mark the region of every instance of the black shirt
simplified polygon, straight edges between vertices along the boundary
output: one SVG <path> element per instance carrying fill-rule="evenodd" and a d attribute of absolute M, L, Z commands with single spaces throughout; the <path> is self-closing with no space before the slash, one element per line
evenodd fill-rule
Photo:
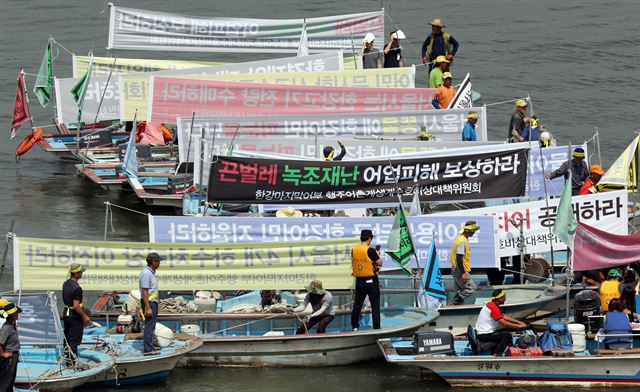
<path fill-rule="evenodd" d="M 64 305 L 68 307 L 73 307 L 74 300 L 78 300 L 82 304 L 83 296 L 83 291 L 77 281 L 69 279 L 64 282 L 62 289 L 62 296 Z M 69 309 L 65 308 L 64 315 L 66 317 L 81 319 L 81 316 L 73 309 Z"/>
<path fill-rule="evenodd" d="M 401 48 L 399 46 L 394 48 L 390 48 L 389 52 L 385 54 L 384 55 L 384 68 L 395 68 L 400 67 L 400 61 L 402 58 L 401 52 Z"/>

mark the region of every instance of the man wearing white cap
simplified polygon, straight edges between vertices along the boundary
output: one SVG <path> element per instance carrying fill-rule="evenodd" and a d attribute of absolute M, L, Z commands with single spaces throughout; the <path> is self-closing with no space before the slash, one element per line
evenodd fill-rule
<path fill-rule="evenodd" d="M 457 52 L 460 44 L 457 41 L 450 33 L 441 31 L 445 26 L 441 19 L 435 18 L 429 24 L 432 28 L 432 33 L 427 37 L 422 46 L 422 60 L 423 64 L 430 63 L 429 70 L 433 68 L 432 62 L 439 56 L 444 56 L 448 61 L 452 62 L 453 58 Z"/>
<path fill-rule="evenodd" d="M 382 63 L 381 54 L 373 45 L 376 36 L 372 33 L 367 33 L 363 40 L 362 46 L 360 50 L 360 56 L 362 57 L 363 65 L 363 69 L 369 69 L 382 68 Z"/>
<path fill-rule="evenodd" d="M 81 278 L 86 269 L 84 266 L 78 263 L 73 263 L 69 266 L 68 279 L 63 283 L 62 290 L 62 297 L 64 305 L 64 314 L 63 318 L 64 324 L 64 333 L 66 342 L 65 351 L 66 360 L 68 365 L 73 365 L 77 358 L 77 347 L 82 341 L 83 332 L 84 326 L 88 324 L 91 320 L 84 308 L 83 295 L 83 291 L 78 282 Z"/>
<path fill-rule="evenodd" d="M 401 30 L 398 30 L 390 33 L 390 40 L 385 46 L 384 51 L 384 68 L 390 68 L 405 67 L 405 61 L 401 54 L 400 39 L 405 39 L 406 37 Z"/>

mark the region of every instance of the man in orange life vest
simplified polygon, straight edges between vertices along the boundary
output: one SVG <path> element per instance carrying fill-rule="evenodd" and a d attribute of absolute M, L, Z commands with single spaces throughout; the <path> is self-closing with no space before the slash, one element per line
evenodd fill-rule
<path fill-rule="evenodd" d="M 362 230 L 360 237 L 361 243 L 352 249 L 352 275 L 356 278 L 355 291 L 355 297 L 351 317 L 351 324 L 354 331 L 358 331 L 361 311 L 365 299 L 368 295 L 371 304 L 372 320 L 374 329 L 380 329 L 380 293 L 378 276 L 377 276 L 379 268 L 384 264 L 378 253 L 374 248 L 370 246 L 374 236 L 371 230 Z"/>

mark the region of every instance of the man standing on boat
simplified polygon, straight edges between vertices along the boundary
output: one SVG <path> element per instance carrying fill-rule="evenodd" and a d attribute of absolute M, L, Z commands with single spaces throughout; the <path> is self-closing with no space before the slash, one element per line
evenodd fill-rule
<path fill-rule="evenodd" d="M 515 111 L 511 118 L 508 133 L 507 139 L 511 142 L 523 141 L 524 139 L 522 135 L 526 126 L 530 119 L 526 117 L 527 105 L 526 100 L 522 99 L 515 102 Z"/>
<path fill-rule="evenodd" d="M 450 33 L 441 31 L 445 26 L 441 19 L 435 18 L 430 23 L 433 32 L 427 37 L 422 46 L 422 60 L 423 64 L 429 64 L 429 72 L 433 67 L 433 61 L 439 56 L 444 56 L 451 63 L 459 47 L 459 43 Z"/>
<path fill-rule="evenodd" d="M 342 160 L 346 154 L 346 149 L 344 145 L 339 141 L 337 141 L 337 142 L 340 147 L 340 152 L 336 157 L 335 152 L 335 148 L 332 146 L 325 146 L 323 150 L 323 160 L 326 161 L 342 161 Z"/>
<path fill-rule="evenodd" d="M 456 89 L 452 87 L 452 74 L 449 72 L 445 72 L 443 75 L 443 84 L 438 87 L 433 97 L 432 104 L 436 109 L 447 109 L 450 103 L 454 98 L 456 93 Z"/>
<path fill-rule="evenodd" d="M 356 278 L 355 287 L 355 295 L 351 318 L 351 324 L 354 331 L 358 331 L 360 317 L 363 304 L 366 297 L 368 296 L 371 306 L 373 329 L 380 329 L 380 293 L 378 275 L 378 270 L 384 264 L 378 253 L 374 248 L 370 246 L 374 236 L 371 230 L 362 230 L 360 237 L 361 243 L 353 248 L 351 253 L 352 261 L 352 275 Z"/>
<path fill-rule="evenodd" d="M 465 299 L 475 291 L 476 285 L 470 276 L 471 266 L 470 262 L 471 258 L 470 247 L 468 238 L 472 237 L 479 228 L 475 221 L 467 221 L 463 227 L 463 231 L 455 238 L 450 253 L 449 260 L 452 266 L 451 273 L 455 283 L 456 293 L 452 301 L 452 305 L 459 305 L 463 304 Z"/>
<path fill-rule="evenodd" d="M 498 327 L 501 325 L 506 328 L 515 329 L 523 329 L 527 327 L 525 323 L 503 314 L 499 306 L 506 302 L 506 293 L 501 289 L 497 289 L 493 291 L 490 301 L 486 303 L 480 312 L 476 323 L 477 339 L 481 342 L 495 342 L 497 345 L 494 350 L 493 354 L 497 356 L 502 356 L 507 347 L 511 346 L 512 340 L 512 336 L 510 332 L 503 331 L 497 332 Z"/>
<path fill-rule="evenodd" d="M 478 120 L 478 112 L 470 112 L 466 115 L 468 120 L 463 128 L 462 133 L 462 141 L 477 141 L 476 131 L 476 127 L 475 126 Z"/>
<path fill-rule="evenodd" d="M 446 60 L 445 56 L 439 56 L 435 59 L 436 67 L 435 65 L 429 74 L 428 88 L 438 88 L 443 82 L 443 77 L 444 73 L 448 71 L 449 64 L 449 60 Z"/>
<path fill-rule="evenodd" d="M 382 54 L 372 45 L 376 36 L 372 33 L 367 33 L 363 40 L 363 44 L 360 50 L 360 55 L 362 59 L 363 65 L 363 69 L 371 69 L 382 68 Z"/>
<path fill-rule="evenodd" d="M 19 357 L 20 344 L 17 329 L 17 321 L 22 310 L 13 303 L 0 299 L 2 307 L 0 310 L 0 316 L 6 319 L 4 323 L 0 328 L 0 391 L 3 392 L 7 391 L 10 392 L 14 391 L 14 385 L 17 372 L 17 368 Z"/>
<path fill-rule="evenodd" d="M 317 333 L 325 333 L 327 325 L 331 323 L 334 319 L 335 315 L 332 302 L 332 294 L 323 288 L 321 280 L 313 280 L 306 288 L 308 292 L 304 299 L 303 303 L 292 310 L 294 312 L 301 312 L 305 310 L 310 303 L 313 311 L 313 312 L 305 317 L 303 324 L 297 329 L 296 334 L 305 334 L 315 326 Z"/>
<path fill-rule="evenodd" d="M 550 173 L 545 173 L 545 178 L 550 179 L 550 180 L 564 175 L 567 180 L 569 176 L 569 166 L 571 164 L 572 196 L 578 195 L 581 188 L 585 181 L 589 176 L 589 170 L 585 160 L 585 152 L 583 148 L 578 147 L 573 152 L 573 158 L 569 161 L 564 162 L 558 169 Z"/>
<path fill-rule="evenodd" d="M 152 252 L 147 255 L 146 259 L 147 265 L 142 271 L 139 276 L 139 287 L 141 294 L 141 315 L 144 322 L 144 329 L 143 333 L 144 343 L 144 354 L 150 354 L 156 352 L 153 342 L 158 314 L 158 299 L 159 293 L 156 272 L 160 265 L 160 261 L 164 259 L 156 253 Z"/>
<path fill-rule="evenodd" d="M 400 39 L 405 39 L 406 37 L 401 30 L 397 30 L 390 33 L 390 40 L 385 46 L 383 50 L 384 56 L 384 68 L 390 68 L 405 67 L 405 61 L 401 54 Z"/>
<path fill-rule="evenodd" d="M 92 321 L 84 308 L 84 304 L 83 291 L 78 282 L 87 268 L 78 263 L 73 263 L 69 266 L 68 279 L 63 283 L 62 290 L 62 297 L 64 305 L 64 313 L 63 317 L 65 341 L 65 358 L 68 366 L 73 366 L 77 358 L 77 347 L 82 341 L 84 327 Z"/>
<path fill-rule="evenodd" d="M 600 165 L 592 165 L 590 169 L 590 175 L 585 181 L 581 187 L 579 191 L 579 195 L 587 195 L 592 193 L 596 193 L 597 191 L 595 187 L 602 177 L 605 174 Z"/>

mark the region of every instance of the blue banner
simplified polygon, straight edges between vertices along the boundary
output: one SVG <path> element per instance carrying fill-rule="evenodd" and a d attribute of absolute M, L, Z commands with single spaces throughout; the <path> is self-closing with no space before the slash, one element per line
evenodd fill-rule
<path fill-rule="evenodd" d="M 360 230 L 371 229 L 376 236 L 372 245 L 380 244 L 383 251 L 394 220 L 394 216 L 382 217 L 318 217 L 288 218 L 262 217 L 200 217 L 178 216 L 155 216 L 149 215 L 150 242 L 167 243 L 216 243 L 277 242 L 349 238 L 354 238 L 354 245 L 359 242 Z M 451 268 L 448 261 L 451 245 L 466 220 L 476 220 L 481 229 L 470 239 L 472 256 L 472 268 L 490 268 L 498 266 L 497 245 L 497 227 L 493 216 L 462 216 L 423 215 L 407 217 L 419 259 L 420 267 L 425 266 L 431 242 L 434 238 L 441 268 Z M 391 269 L 398 267 L 383 253 L 384 267 Z M 407 267 L 416 267 L 414 259 Z"/>
<path fill-rule="evenodd" d="M 535 200 L 544 198 L 545 194 L 545 186 L 544 182 L 546 182 L 546 191 L 549 197 L 553 197 L 561 195 L 564 185 L 564 178 L 560 177 L 550 180 L 544 178 L 544 173 L 549 173 L 559 168 L 562 164 L 568 160 L 569 154 L 569 146 L 562 146 L 548 147 L 540 149 L 537 143 L 533 143 L 529 154 L 530 160 L 528 167 L 527 194 L 530 198 Z M 587 145 L 575 145 L 571 147 L 571 151 L 576 148 L 581 147 L 587 152 Z"/>

